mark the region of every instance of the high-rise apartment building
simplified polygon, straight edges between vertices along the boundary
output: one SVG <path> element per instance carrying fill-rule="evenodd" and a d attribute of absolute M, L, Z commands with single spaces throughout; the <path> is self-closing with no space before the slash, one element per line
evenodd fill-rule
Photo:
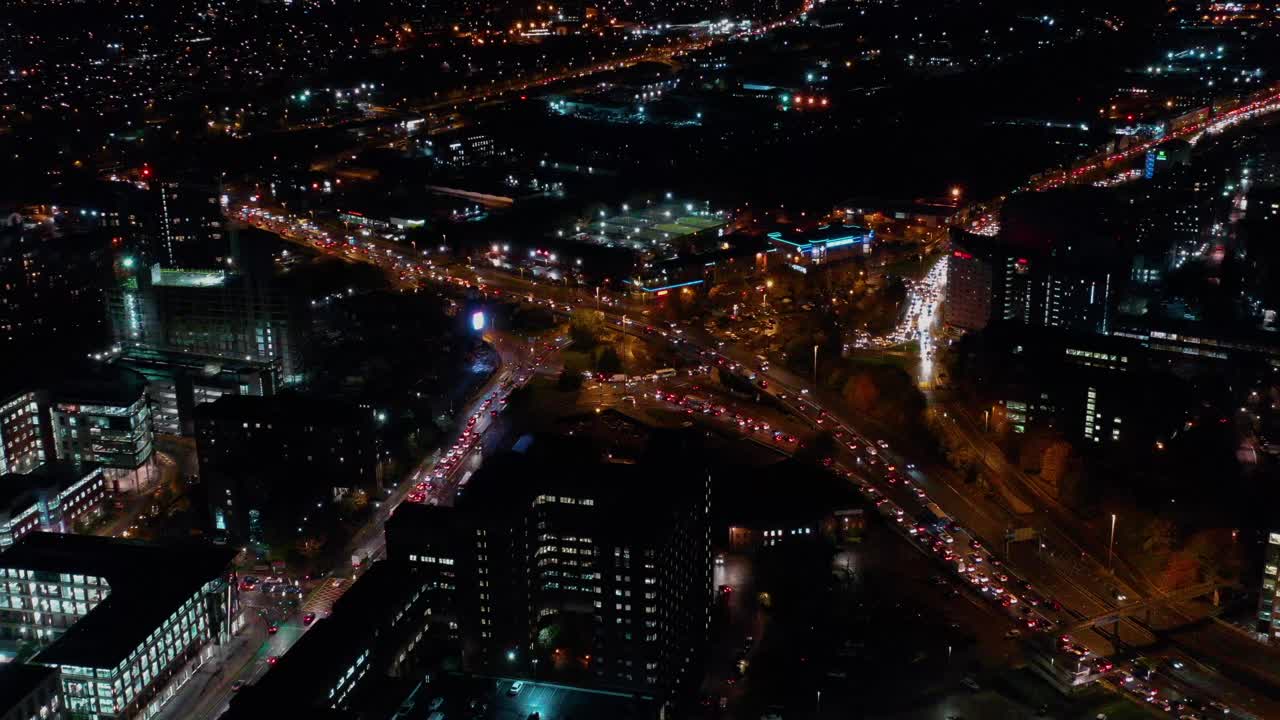
<path fill-rule="evenodd" d="M 465 666 L 510 672 L 559 649 L 581 665 L 597 686 L 620 688 L 662 696 L 677 689 L 693 665 L 708 632 L 712 585 L 709 517 L 711 499 L 710 478 L 687 451 L 688 436 L 659 434 L 639 459 L 597 462 L 591 446 L 576 439 L 540 437 L 524 452 L 495 457 L 470 481 L 455 507 L 402 505 L 386 526 L 389 557 L 428 569 L 434 614 L 455 623 Z"/>
<path fill-rule="evenodd" d="M 970 235 L 957 231 L 952 231 L 952 257 L 947 259 L 946 301 L 943 306 L 945 322 L 953 327 L 965 330 L 980 330 L 985 328 L 991 317 L 993 267 L 989 257 L 984 257 L 985 238 Z"/>
<path fill-rule="evenodd" d="M 47 460 L 47 423 L 41 409 L 41 399 L 38 393 L 28 388 L 0 394 L 0 474 L 29 472 Z"/>
<path fill-rule="evenodd" d="M 157 195 L 156 224 L 149 253 L 151 261 L 158 262 L 171 269 L 205 267 L 228 254 L 228 244 L 222 211 L 220 187 L 173 181 L 158 181 L 153 184 Z"/>
<path fill-rule="evenodd" d="M 986 326 L 981 314 L 987 310 L 987 320 L 1032 327 L 1045 327 L 1077 332 L 1109 334 L 1120 289 L 1128 277 L 1127 263 L 1116 260 L 1124 257 L 1124 237 L 1121 232 L 1120 211 L 1106 194 L 1074 190 L 1013 195 L 1002 209 L 1000 234 L 996 238 L 953 232 L 956 243 L 948 269 L 947 306 L 947 321 L 960 328 L 977 329 Z"/>
<path fill-rule="evenodd" d="M 158 264 L 138 269 L 108 291 L 108 307 L 114 343 L 124 348 L 137 347 L 267 363 L 279 363 L 285 384 L 301 381 L 305 372 L 304 357 L 310 326 L 309 304 L 305 299 L 276 282 L 269 259 L 247 254 L 225 268 L 185 270 L 169 269 Z"/>

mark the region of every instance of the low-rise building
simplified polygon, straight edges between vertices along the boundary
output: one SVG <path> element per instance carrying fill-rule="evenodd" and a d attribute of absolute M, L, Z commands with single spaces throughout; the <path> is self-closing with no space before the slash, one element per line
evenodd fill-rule
<path fill-rule="evenodd" d="M 147 474 L 154 450 L 150 403 L 146 393 L 147 381 L 142 375 L 123 368 L 96 365 L 59 379 L 49 391 L 49 414 L 55 454 L 59 460 L 75 463 L 97 463 L 107 468 L 108 475 L 118 482 L 121 478 L 132 476 L 136 484 L 140 476 Z"/>
<path fill-rule="evenodd" d="M 76 522 L 84 518 L 100 516 L 105 492 L 105 484 L 102 467 L 94 464 L 79 465 L 54 460 L 25 475 L 13 474 L 0 475 L 0 549 L 10 546 L 32 532 L 39 531 L 62 533 L 71 532 Z"/>
<path fill-rule="evenodd" d="M 806 273 L 810 267 L 843 261 L 871 253 L 875 232 L 855 225 L 825 225 L 809 231 L 781 230 L 767 233 L 776 260 L 799 272 Z"/>
<path fill-rule="evenodd" d="M 36 651 L 30 662 L 59 670 L 67 712 L 77 717 L 112 718 L 151 717 L 202 664 L 213 656 L 214 645 L 228 642 L 239 619 L 239 602 L 232 564 L 237 550 L 200 544 L 164 545 L 93 536 L 36 532 L 0 553 L 0 642 L 15 647 L 20 656 Z"/>

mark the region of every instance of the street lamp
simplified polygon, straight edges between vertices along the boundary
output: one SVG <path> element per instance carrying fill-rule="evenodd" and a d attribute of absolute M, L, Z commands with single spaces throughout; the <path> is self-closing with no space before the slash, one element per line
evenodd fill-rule
<path fill-rule="evenodd" d="M 1115 535 L 1115 531 L 1117 516 L 1113 512 L 1111 515 L 1110 534 L 1110 538 L 1108 550 L 1108 568 L 1111 573 L 1114 574 L 1113 563 L 1113 552 Z"/>
<path fill-rule="evenodd" d="M 816 391 L 818 382 L 817 379 L 817 365 L 819 344 L 815 344 L 813 347 L 813 380 Z"/>

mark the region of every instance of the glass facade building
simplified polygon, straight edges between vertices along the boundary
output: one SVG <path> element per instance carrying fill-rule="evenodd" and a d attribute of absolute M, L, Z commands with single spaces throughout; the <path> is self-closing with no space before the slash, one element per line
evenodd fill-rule
<path fill-rule="evenodd" d="M 238 597 L 232 562 L 236 551 L 210 546 L 169 546 L 90 536 L 34 533 L 0 554 L 0 641 L 17 646 L 20 656 L 35 653 L 28 662 L 60 670 L 62 692 L 69 716 L 90 720 L 152 717 L 213 653 L 213 645 L 228 642 L 239 613 Z M 163 573 L 164 582 L 156 582 L 156 573 Z"/>
<path fill-rule="evenodd" d="M 49 410 L 53 430 L 55 451 L 59 459 L 74 462 L 94 462 L 108 467 L 132 470 L 141 466 L 149 460 L 154 449 L 150 404 L 145 394 L 126 404 L 81 404 L 66 402 L 53 403 Z"/>
<path fill-rule="evenodd" d="M 1269 532 L 1265 553 L 1258 614 L 1258 634 L 1260 639 L 1270 642 L 1280 641 L 1280 590 L 1277 586 L 1277 582 L 1280 577 L 1280 532 Z"/>
<path fill-rule="evenodd" d="M 80 465 L 55 461 L 44 465 L 27 475 L 0 475 L 0 549 L 7 548 L 30 533 L 39 530 L 50 532 L 71 532 L 78 520 L 88 517 L 95 517 L 101 514 L 105 488 L 102 467 L 90 464 Z"/>

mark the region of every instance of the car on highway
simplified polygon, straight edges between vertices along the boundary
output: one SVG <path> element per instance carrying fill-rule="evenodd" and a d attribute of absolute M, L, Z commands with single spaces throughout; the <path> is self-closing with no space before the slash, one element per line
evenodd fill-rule
<path fill-rule="evenodd" d="M 304 626 L 308 626 L 313 623 L 316 618 L 316 614 L 313 612 L 307 612 L 302 617 L 302 622 Z"/>

